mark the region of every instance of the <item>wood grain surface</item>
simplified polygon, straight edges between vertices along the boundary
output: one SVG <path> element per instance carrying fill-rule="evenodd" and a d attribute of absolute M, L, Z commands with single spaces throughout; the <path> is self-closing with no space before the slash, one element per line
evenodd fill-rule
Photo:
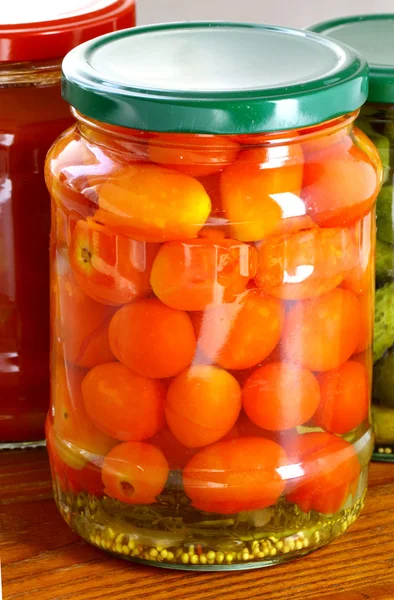
<path fill-rule="evenodd" d="M 373 463 L 370 475 L 370 489 L 366 506 L 361 516 L 342 538 L 305 558 L 276 567 L 258 570 L 220 573 L 201 573 L 181 572 L 141 566 L 114 558 L 90 546 L 72 533 L 59 515 L 51 497 L 51 484 L 46 450 L 0 453 L 0 553 L 2 568 L 4 600 L 262 600 L 299 600 L 309 598 L 324 600 L 394 600 L 394 465 Z"/>

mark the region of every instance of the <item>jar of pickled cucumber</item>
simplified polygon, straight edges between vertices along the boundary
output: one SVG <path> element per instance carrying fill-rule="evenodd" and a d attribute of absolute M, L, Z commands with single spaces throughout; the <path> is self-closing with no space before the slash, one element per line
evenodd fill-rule
<path fill-rule="evenodd" d="M 369 139 L 353 124 L 367 95 L 367 65 L 361 57 L 346 47 L 316 35 L 277 27 L 219 23 L 187 23 L 139 28 L 99 38 L 74 49 L 63 62 L 63 92 L 78 122 L 52 146 L 46 161 L 46 181 L 52 197 L 51 272 L 52 357 L 52 404 L 46 428 L 57 506 L 68 524 L 88 542 L 122 557 L 159 566 L 190 569 L 244 569 L 278 563 L 311 552 L 345 532 L 363 508 L 373 441 L 369 418 L 373 293 L 374 207 L 382 176 L 381 160 Z"/>
<path fill-rule="evenodd" d="M 98 35 L 135 24 L 135 0 L 69 0 L 65 2 L 45 2 L 41 0 L 3 0 L 0 13 L 0 448 L 22 447 L 45 442 L 45 420 L 49 405 L 49 266 L 48 255 L 50 224 L 50 202 L 44 179 L 44 166 L 46 153 L 56 138 L 74 122 L 68 104 L 60 97 L 61 61 L 67 52 L 80 43 Z"/>
<path fill-rule="evenodd" d="M 362 109 L 357 124 L 374 143 L 378 150 L 384 167 L 383 186 L 377 200 L 376 279 L 374 353 L 372 413 L 376 434 L 376 444 L 374 456 L 375 460 L 394 461 L 394 208 L 393 199 L 394 147 L 394 61 L 392 52 L 394 35 L 394 14 L 356 16 L 327 22 L 316 25 L 312 29 L 354 47 L 363 54 L 369 63 L 370 81 L 368 101 Z"/>

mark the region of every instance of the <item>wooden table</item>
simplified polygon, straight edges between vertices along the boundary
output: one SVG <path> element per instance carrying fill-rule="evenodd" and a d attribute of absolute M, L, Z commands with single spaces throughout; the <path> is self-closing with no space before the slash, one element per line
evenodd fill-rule
<path fill-rule="evenodd" d="M 46 450 L 0 453 L 0 552 L 2 567 L 4 600 L 273 600 L 303 600 L 308 597 L 323 600 L 394 600 L 394 464 L 373 464 L 371 469 L 370 490 L 366 507 L 360 518 L 341 539 L 303 559 L 273 568 L 240 572 L 210 573 L 181 572 L 140 566 L 111 557 L 87 544 L 72 533 L 59 515 L 51 498 L 51 483 Z"/>

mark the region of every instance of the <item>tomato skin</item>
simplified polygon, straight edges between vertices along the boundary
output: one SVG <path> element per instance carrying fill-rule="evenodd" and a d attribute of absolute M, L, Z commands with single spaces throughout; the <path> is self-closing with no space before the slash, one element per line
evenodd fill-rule
<path fill-rule="evenodd" d="M 77 366 L 91 368 L 103 362 L 112 361 L 114 357 L 109 345 L 108 336 L 108 326 L 113 313 L 113 309 L 95 301 L 91 298 L 78 286 L 72 273 L 68 272 L 64 275 L 60 275 L 58 279 L 59 309 L 60 316 L 57 325 L 67 361 Z"/>
<path fill-rule="evenodd" d="M 351 431 L 360 425 L 368 418 L 369 404 L 369 379 L 366 367 L 355 361 L 348 361 L 336 370 L 319 374 L 317 378 L 320 386 L 321 394 L 321 401 L 314 417 L 314 423 L 326 431 L 341 435 Z"/>
<path fill-rule="evenodd" d="M 104 304 L 115 305 L 120 305 L 128 303 L 136 299 L 148 296 L 151 290 L 149 280 L 153 261 L 159 249 L 159 245 L 135 241 L 121 235 L 115 235 L 110 229 L 96 223 L 89 218 L 85 221 L 79 220 L 74 229 L 69 250 L 70 264 L 77 282 L 86 294 L 95 300 Z"/>
<path fill-rule="evenodd" d="M 258 268 L 255 280 L 257 285 L 266 293 L 285 300 L 299 300 L 323 295 L 338 286 L 357 263 L 357 250 L 349 231 L 345 229 L 315 229 L 299 232 L 289 236 L 276 237 L 268 239 L 258 245 Z"/>
<path fill-rule="evenodd" d="M 360 465 L 353 446 L 344 440 L 330 433 L 320 432 L 313 432 L 297 436 L 289 441 L 285 447 L 290 465 L 299 464 L 303 475 L 288 481 L 286 495 L 288 501 L 297 504 L 303 512 L 307 513 L 312 510 L 325 514 L 333 514 L 339 511 L 346 501 L 349 493 L 354 493 L 360 473 Z"/>
<path fill-rule="evenodd" d="M 194 507 L 207 512 L 215 512 L 221 514 L 234 514 L 241 511 L 258 509 L 262 509 L 275 504 L 285 489 L 285 482 L 282 478 L 279 468 L 285 466 L 287 459 L 286 454 L 280 445 L 273 441 L 258 437 L 248 437 L 218 442 L 199 451 L 188 463 L 183 472 L 184 489 Z"/>
<path fill-rule="evenodd" d="M 168 307 L 155 298 L 149 298 L 136 301 L 119 309 L 111 320 L 109 331 L 110 346 L 117 359 L 134 372 L 145 377 L 158 378 L 165 378 L 174 376 L 190 365 L 194 356 L 196 348 L 196 341 L 193 326 L 189 315 L 185 312 Z"/>
<path fill-rule="evenodd" d="M 235 161 L 239 152 L 239 145 L 233 140 L 224 136 L 212 136 L 191 134 L 169 133 L 155 133 L 151 138 L 148 149 L 148 156 L 151 161 L 194 177 L 208 176 L 221 171 L 228 165 Z"/>
<path fill-rule="evenodd" d="M 235 302 L 206 309 L 203 313 L 199 313 L 194 319 L 198 342 L 198 349 L 212 362 L 226 369 L 239 370 L 255 366 L 267 358 L 279 342 L 283 327 L 284 319 L 284 308 L 279 300 L 264 295 L 257 290 L 251 289 L 242 294 Z"/>
<path fill-rule="evenodd" d="M 70 491 L 75 494 L 83 492 L 93 495 L 100 498 L 104 495 L 104 488 L 101 477 L 101 469 L 99 465 L 89 462 L 80 469 L 74 468 L 62 460 L 58 450 L 61 452 L 62 444 L 61 440 L 47 420 L 46 429 L 46 439 L 47 449 L 50 460 L 51 471 L 53 480 L 56 480 L 61 488 L 66 493 Z"/>
<path fill-rule="evenodd" d="M 373 207 L 379 188 L 380 176 L 370 158 L 361 150 L 357 146 L 353 145 L 346 154 L 341 152 L 336 156 L 313 155 L 305 161 L 302 196 L 309 214 L 321 227 L 348 227 L 368 213 Z"/>
<path fill-rule="evenodd" d="M 52 426 L 54 434 L 54 443 L 57 454 L 62 462 L 75 470 L 82 470 L 89 462 L 93 461 L 100 466 L 102 457 L 116 444 L 116 440 L 95 426 L 87 414 L 83 399 L 81 387 L 86 372 L 71 365 L 66 365 L 58 359 L 52 369 L 52 395 L 54 404 L 52 408 Z"/>
<path fill-rule="evenodd" d="M 356 265 L 348 274 L 345 278 L 341 286 L 355 294 L 361 296 L 365 294 L 372 294 L 372 287 L 374 263 L 375 245 L 372 241 L 373 237 L 373 229 L 375 226 L 375 221 L 374 216 L 370 213 L 363 219 L 357 222 L 350 230 L 358 250 L 359 257 Z"/>
<path fill-rule="evenodd" d="M 100 430 L 121 441 L 140 441 L 147 440 L 158 432 L 164 426 L 164 401 L 166 390 L 162 382 L 137 375 L 119 363 L 106 363 L 96 367 L 87 374 L 82 383 L 82 391 L 86 410 L 91 420 Z"/>
<path fill-rule="evenodd" d="M 204 310 L 211 303 L 230 302 L 240 293 L 244 292 L 248 282 L 255 274 L 257 267 L 257 254 L 255 248 L 234 240 L 223 239 L 219 240 L 199 239 L 194 241 L 168 242 L 162 246 L 154 262 L 151 277 L 151 284 L 154 292 L 159 299 L 167 305 L 181 310 L 196 311 Z"/>
<path fill-rule="evenodd" d="M 354 352 L 359 341 L 361 322 L 361 309 L 359 300 L 355 295 L 346 290 L 336 288 L 324 296 L 299 302 L 293 306 L 287 314 L 282 340 L 283 351 L 286 359 L 313 371 L 328 371 L 337 368 L 348 360 Z"/>
<path fill-rule="evenodd" d="M 116 232 L 136 240 L 150 242 L 162 242 L 182 239 L 195 238 L 207 219 L 211 209 L 210 199 L 203 186 L 195 179 L 182 173 L 151 164 L 135 164 L 123 168 L 98 188 L 99 208 L 95 214 L 95 220 L 110 227 Z"/>
<path fill-rule="evenodd" d="M 300 196 L 302 186 L 303 168 L 303 154 L 300 144 L 290 144 L 286 146 L 256 148 L 242 151 L 236 162 L 224 170 L 221 176 L 221 195 L 222 207 L 230 223 L 230 230 L 232 237 L 239 240 L 249 242 L 261 240 L 274 233 L 280 224 L 281 220 L 291 216 L 305 215 L 305 210 L 300 200 L 299 214 L 288 214 L 285 207 L 279 203 L 282 195 Z"/>
<path fill-rule="evenodd" d="M 252 422 L 266 430 L 273 431 L 281 431 L 291 429 L 306 423 L 313 415 L 320 403 L 320 391 L 318 382 L 312 373 L 306 369 L 285 363 L 274 362 L 266 365 L 254 371 L 247 380 L 242 391 L 243 407 Z"/>
<path fill-rule="evenodd" d="M 165 411 L 167 423 L 175 437 L 186 447 L 196 447 L 205 446 L 217 441 L 231 430 L 238 418 L 241 408 L 241 389 L 235 378 L 224 370 L 210 366 L 199 365 L 191 367 L 174 378 L 168 390 L 165 406 Z"/>
<path fill-rule="evenodd" d="M 169 471 L 167 460 L 161 451 L 151 444 L 144 442 L 125 442 L 115 447 L 106 457 L 102 469 L 102 478 L 105 488 L 105 493 L 109 496 L 127 504 L 151 504 L 155 502 L 156 498 L 164 489 Z"/>

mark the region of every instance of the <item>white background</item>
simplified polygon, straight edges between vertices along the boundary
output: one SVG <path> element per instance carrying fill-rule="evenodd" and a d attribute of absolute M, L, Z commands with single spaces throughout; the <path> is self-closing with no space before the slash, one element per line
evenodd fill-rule
<path fill-rule="evenodd" d="M 186 20 L 227 20 L 250 21 L 284 25 L 302 28 L 322 20 L 333 18 L 344 15 L 378 12 L 394 12 L 394 0 L 137 0 L 138 6 L 138 24 Z"/>

